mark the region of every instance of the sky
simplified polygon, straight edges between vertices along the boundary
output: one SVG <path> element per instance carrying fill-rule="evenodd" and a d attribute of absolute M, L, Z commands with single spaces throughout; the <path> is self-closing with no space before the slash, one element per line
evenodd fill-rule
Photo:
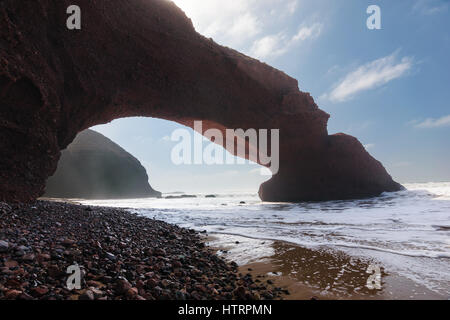
<path fill-rule="evenodd" d="M 197 31 L 223 45 L 231 47 L 271 65 L 298 79 L 300 90 L 311 93 L 320 108 L 331 114 L 328 129 L 330 134 L 342 132 L 356 136 L 373 156 L 382 162 L 394 179 L 402 183 L 415 182 L 450 181 L 450 0 L 346 0 L 243 0 L 237 1 L 205 0 L 174 0 L 191 19 Z M 155 189 L 165 192 L 177 191 L 214 193 L 233 191 L 256 192 L 260 184 L 269 178 L 260 173 L 258 165 L 174 165 L 171 160 L 171 150 L 178 143 L 171 140 L 172 132 L 182 126 L 171 122 L 149 118 L 129 118 L 116 120 L 109 124 L 93 127 L 97 131 L 106 135 L 140 160 L 148 172 L 151 184 Z M 368 30 L 366 22 L 370 15 L 366 12 L 369 5 L 378 5 L 381 10 L 381 30 Z"/>

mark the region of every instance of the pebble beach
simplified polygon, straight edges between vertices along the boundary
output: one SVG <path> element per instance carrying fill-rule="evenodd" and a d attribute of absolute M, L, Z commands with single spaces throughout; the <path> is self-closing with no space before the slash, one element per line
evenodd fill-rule
<path fill-rule="evenodd" d="M 133 214 L 121 209 L 85 206 L 60 202 L 38 201 L 30 204 L 12 204 L 0 203 L 0 299 L 15 300 L 175 300 L 264 300 L 281 299 L 287 292 L 263 280 L 255 279 L 248 273 L 238 271 L 238 266 L 217 256 L 211 248 L 205 246 L 204 239 L 198 232 Z M 72 290 L 67 287 L 67 267 L 78 265 L 81 270 L 81 288 Z"/>

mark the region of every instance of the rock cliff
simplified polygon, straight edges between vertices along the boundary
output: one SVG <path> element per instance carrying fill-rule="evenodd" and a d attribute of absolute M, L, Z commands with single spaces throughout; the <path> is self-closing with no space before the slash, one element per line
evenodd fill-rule
<path fill-rule="evenodd" d="M 233 50 L 219 45 L 197 33 L 191 22 L 177 6 L 167 0 L 78 0 L 82 15 L 82 30 L 67 30 L 66 23 L 68 6 L 74 4 L 69 0 L 37 0 L 31 1 L 1 0 L 0 8 L 0 201 L 29 201 L 43 194 L 46 179 L 55 172 L 61 149 L 66 148 L 79 132 L 96 124 L 105 123 L 117 118 L 135 116 L 157 117 L 189 125 L 195 120 L 204 120 L 210 127 L 225 128 L 280 129 L 280 172 L 260 187 L 260 195 L 263 200 L 286 201 L 328 200 L 376 196 L 382 192 L 399 190 L 401 186 L 393 181 L 381 164 L 371 156 L 355 138 L 341 134 L 330 136 L 327 131 L 328 114 L 319 109 L 310 95 L 299 90 L 297 81 L 282 72 Z"/>
<path fill-rule="evenodd" d="M 137 159 L 112 141 L 100 134 L 91 130 L 85 130 L 77 135 L 76 139 L 62 153 L 56 172 L 46 183 L 45 197 L 66 198 L 101 199 L 135 198 L 154 197 L 161 197 L 161 193 L 153 190 L 149 183 L 146 171 Z"/>

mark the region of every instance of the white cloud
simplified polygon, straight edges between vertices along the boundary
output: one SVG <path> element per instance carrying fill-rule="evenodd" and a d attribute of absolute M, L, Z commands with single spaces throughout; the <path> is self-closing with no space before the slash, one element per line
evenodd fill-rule
<path fill-rule="evenodd" d="M 368 144 L 364 145 L 364 147 L 368 152 L 371 148 L 372 150 L 375 146 L 375 144 Z"/>
<path fill-rule="evenodd" d="M 256 35 L 262 31 L 262 24 L 260 18 L 254 14 L 252 8 L 256 0 L 225 1 L 217 0 L 175 0 L 174 2 L 184 11 L 188 17 L 192 19 L 194 25 L 197 31 L 206 36 L 214 39 L 227 45 L 235 45 L 247 40 Z"/>
<path fill-rule="evenodd" d="M 244 35 L 250 37 L 257 35 L 261 30 L 260 22 L 257 17 L 249 13 L 246 13 L 236 18 L 236 19 L 231 27 L 228 32 L 230 36 L 237 36 Z"/>
<path fill-rule="evenodd" d="M 284 35 L 280 33 L 280 34 L 266 36 L 262 38 L 255 41 L 251 49 L 251 55 L 257 58 L 262 59 L 269 57 L 279 56 L 287 52 L 287 47 L 285 43 Z"/>
<path fill-rule="evenodd" d="M 287 11 L 290 15 L 291 13 L 291 15 L 295 13 L 298 7 L 298 0 L 292 0 L 286 5 Z"/>
<path fill-rule="evenodd" d="M 392 54 L 368 63 L 359 67 L 345 76 L 339 83 L 337 83 L 329 94 L 325 94 L 320 98 L 336 102 L 341 102 L 346 101 L 352 98 L 358 93 L 379 87 L 393 80 L 403 76 L 412 68 L 413 60 L 411 57 L 404 57 L 399 61 L 397 61 L 397 53 L 395 52 Z"/>
<path fill-rule="evenodd" d="M 323 25 L 319 23 L 315 23 L 310 26 L 301 26 L 296 34 L 290 37 L 287 36 L 285 32 L 283 32 L 273 35 L 269 35 L 255 41 L 250 51 L 250 55 L 256 58 L 261 59 L 266 59 L 279 56 L 284 54 L 290 50 L 293 47 L 306 40 L 311 39 L 317 38 L 320 34 L 322 30 Z"/>
<path fill-rule="evenodd" d="M 267 176 L 271 177 L 273 175 L 269 168 L 263 167 L 258 167 L 260 168 L 256 168 L 249 171 L 250 174 L 256 174 L 262 176 Z"/>
<path fill-rule="evenodd" d="M 417 0 L 413 7 L 413 11 L 418 12 L 425 15 L 432 15 L 448 11 L 449 6 L 449 2 L 445 0 Z"/>
<path fill-rule="evenodd" d="M 173 0 L 191 19 L 197 31 L 207 37 L 211 37 L 220 44 L 234 48 L 257 58 L 263 59 L 280 56 L 300 42 L 317 37 L 322 29 L 322 25 L 318 23 L 301 26 L 297 33 L 293 35 L 286 31 L 288 23 L 288 19 L 296 13 L 304 0 L 244 0 L 234 1 L 212 0 Z"/>
<path fill-rule="evenodd" d="M 435 128 L 439 127 L 450 126 L 450 115 L 449 115 L 439 118 L 435 119 L 431 118 L 425 120 L 425 121 L 418 123 L 417 122 L 414 126 L 417 128 Z"/>
<path fill-rule="evenodd" d="M 291 16 L 296 13 L 299 7 L 301 0 L 258 0 L 258 4 L 260 4 L 260 8 L 265 9 L 270 8 L 270 15 L 274 17 L 281 18 L 285 18 Z"/>
<path fill-rule="evenodd" d="M 292 15 L 296 12 L 299 0 L 244 0 L 234 1 L 212 0 L 173 0 L 186 14 L 192 21 L 197 31 L 206 36 L 213 38 L 218 42 L 225 45 L 234 47 L 239 46 L 252 39 L 264 31 L 265 26 L 278 19 Z"/>
<path fill-rule="evenodd" d="M 308 27 L 309 26 L 304 26 L 300 28 L 296 35 L 292 37 L 292 42 L 304 41 L 304 40 L 317 38 L 320 34 L 322 30 L 322 24 L 316 23 L 312 25 Z"/>

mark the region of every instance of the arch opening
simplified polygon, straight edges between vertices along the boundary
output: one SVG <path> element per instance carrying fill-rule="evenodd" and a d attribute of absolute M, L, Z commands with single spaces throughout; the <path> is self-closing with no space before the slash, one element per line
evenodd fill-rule
<path fill-rule="evenodd" d="M 161 192 L 163 197 L 175 195 L 194 195 L 213 196 L 234 193 L 256 194 L 260 185 L 270 178 L 270 171 L 249 160 L 243 160 L 230 154 L 221 146 L 215 144 L 192 129 L 171 121 L 153 118 L 131 117 L 114 120 L 108 124 L 91 127 L 90 129 L 104 136 L 104 138 L 83 131 L 67 149 L 63 151 L 57 170 L 54 175 L 47 180 L 45 197 L 101 199 L 159 197 Z M 181 129 L 189 135 L 191 156 L 195 151 L 194 140 L 201 141 L 202 163 L 195 163 L 193 158 L 187 163 L 176 163 L 172 157 L 174 150 L 181 142 L 172 140 Z M 140 163 L 114 162 L 115 158 L 130 158 L 126 153 L 136 158 Z M 143 179 L 148 179 L 151 190 L 141 183 Z M 138 170 L 139 164 L 146 170 L 147 178 L 144 172 Z M 208 163 L 208 155 L 213 157 L 214 163 Z M 135 174 L 130 173 L 130 166 L 134 166 Z M 143 192 L 135 188 L 142 188 Z M 113 146 L 112 142 L 118 146 Z"/>

